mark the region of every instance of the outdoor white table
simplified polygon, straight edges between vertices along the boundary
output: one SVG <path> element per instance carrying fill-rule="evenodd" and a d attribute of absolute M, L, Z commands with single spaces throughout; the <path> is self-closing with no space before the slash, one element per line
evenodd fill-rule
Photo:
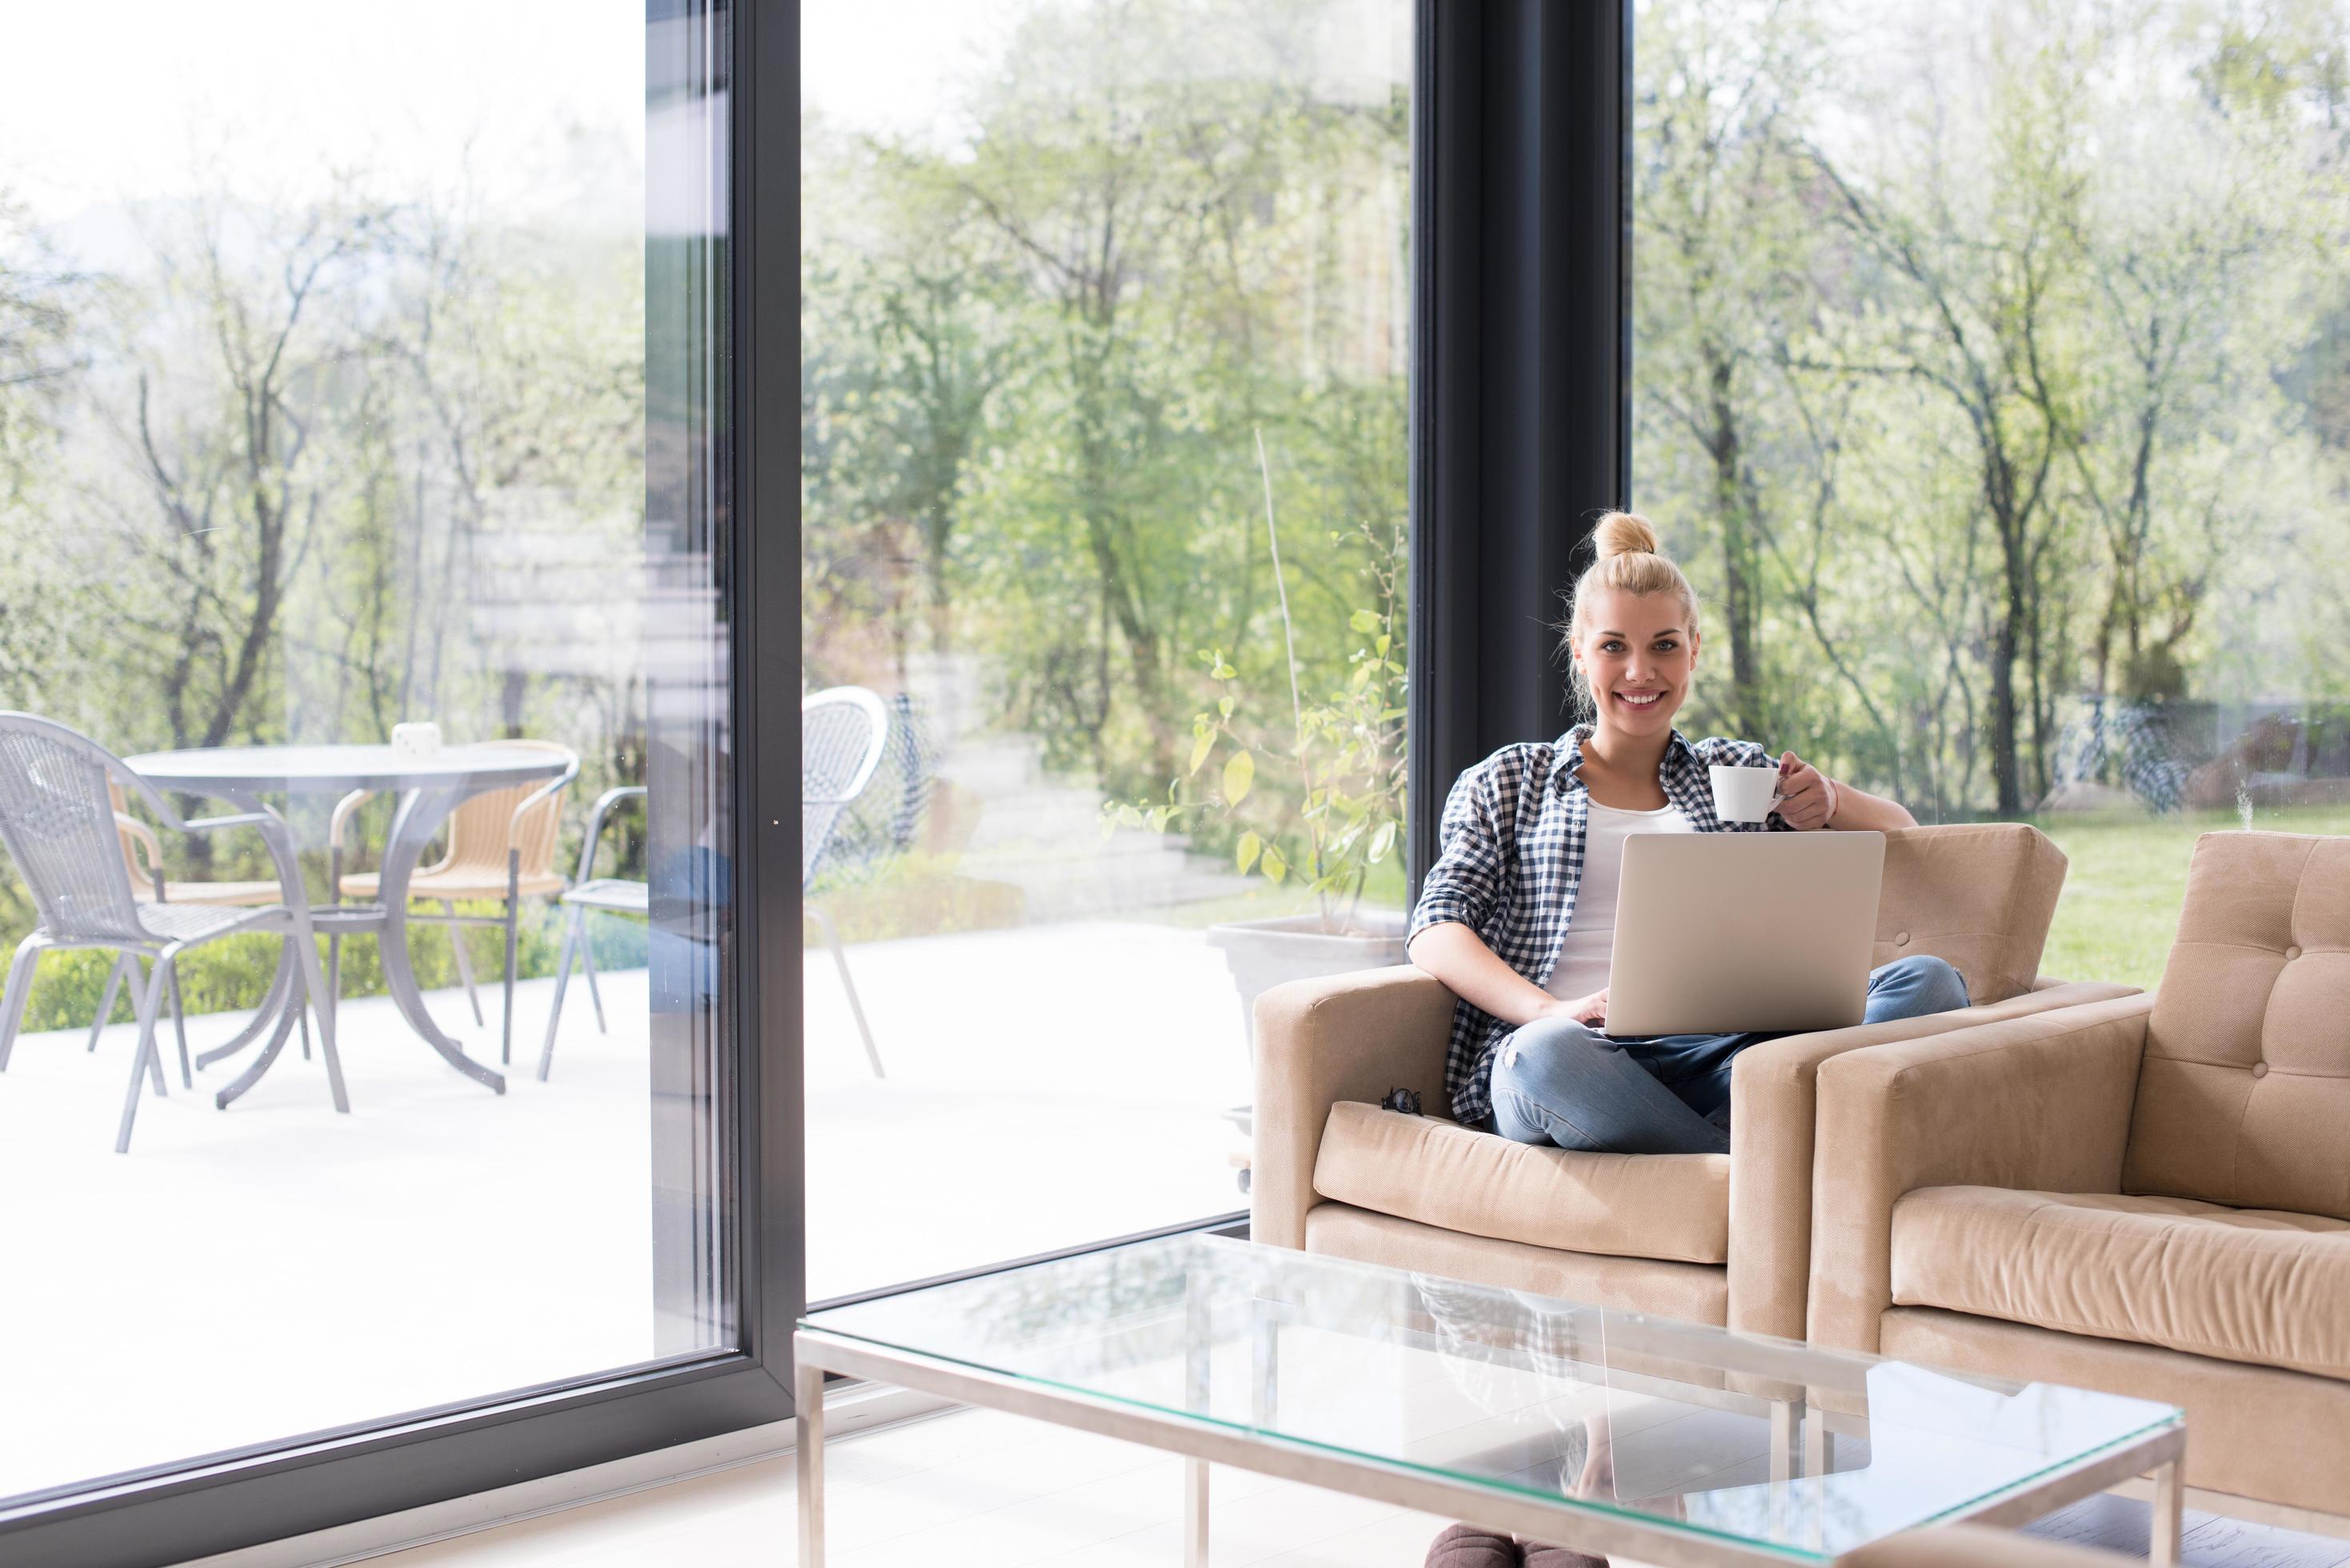
<path fill-rule="evenodd" d="M 1823 1568 L 1848 1552 L 1904 1530 L 1949 1521 L 2019 1524 L 2151 1469 L 2157 1477 L 2151 1557 L 2158 1568 L 2178 1562 L 2184 1421 L 2176 1407 L 2101 1393 L 1955 1372 L 1196 1233 L 1143 1241 L 809 1313 L 794 1336 L 800 1568 L 825 1563 L 823 1377 L 840 1372 L 1153 1448 L 1184 1457 L 1184 1563 L 1206 1568 L 1210 1463 L 1365 1497 L 1576 1549 L 1676 1568 Z"/>
<path fill-rule="evenodd" d="M 457 1070 L 501 1094 L 504 1075 L 472 1057 L 430 1017 L 415 979 L 407 932 L 408 886 L 422 852 L 454 808 L 471 794 L 556 776 L 567 766 L 561 754 L 490 743 L 446 747 L 431 758 L 404 757 L 387 745 L 337 745 L 196 749 L 143 754 L 125 759 L 131 768 L 161 789 L 220 798 L 248 811 L 261 809 L 266 794 L 342 794 L 359 789 L 400 796 L 380 869 L 380 903 L 314 909 L 313 922 L 321 932 L 371 932 L 379 938 L 387 986 L 410 1026 Z M 238 1051 L 275 1023 L 269 1044 L 248 1069 L 215 1096 L 224 1108 L 260 1080 L 278 1055 L 300 1014 L 291 950 L 282 958 L 272 988 L 251 1024 L 231 1043 L 199 1058 L 205 1064 Z M 328 1062 L 337 1109 L 348 1109 L 338 1064 Z"/>

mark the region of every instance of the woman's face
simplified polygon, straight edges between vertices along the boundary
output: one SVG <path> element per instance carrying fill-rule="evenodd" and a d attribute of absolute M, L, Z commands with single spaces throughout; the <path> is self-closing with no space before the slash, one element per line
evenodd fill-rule
<path fill-rule="evenodd" d="M 1595 588 L 1582 605 L 1584 628 L 1573 652 L 1593 694 L 1600 724 L 1630 737 L 1649 737 L 1668 732 L 1690 688 L 1699 644 L 1697 633 L 1686 624 L 1678 593 L 1639 596 L 1611 587 Z"/>

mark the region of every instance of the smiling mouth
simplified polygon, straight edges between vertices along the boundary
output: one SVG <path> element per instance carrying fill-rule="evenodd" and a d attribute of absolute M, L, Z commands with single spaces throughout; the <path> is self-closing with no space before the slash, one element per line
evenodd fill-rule
<path fill-rule="evenodd" d="M 1619 691 L 1614 693 L 1618 701 L 1634 709 L 1643 709 L 1654 706 L 1664 694 L 1661 691 L 1637 693 Z"/>

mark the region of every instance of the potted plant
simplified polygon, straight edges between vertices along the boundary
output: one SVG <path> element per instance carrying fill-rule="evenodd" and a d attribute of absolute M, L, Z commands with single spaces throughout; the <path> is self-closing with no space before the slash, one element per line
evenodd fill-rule
<path fill-rule="evenodd" d="M 1257 444 L 1292 707 L 1297 791 L 1294 815 L 1271 791 L 1259 790 L 1257 756 L 1234 726 L 1244 707 L 1238 671 L 1219 649 L 1200 650 L 1210 679 L 1227 686 L 1211 711 L 1196 714 L 1186 774 L 1170 784 L 1165 803 L 1106 805 L 1104 826 L 1146 826 L 1161 832 L 1191 813 L 1212 811 L 1245 826 L 1233 848 L 1237 869 L 1280 888 L 1299 877 L 1315 898 L 1315 908 L 1299 913 L 1211 925 L 1206 940 L 1224 951 L 1239 996 L 1248 1048 L 1253 1062 L 1253 1003 L 1265 990 L 1288 981 L 1404 962 L 1405 912 L 1361 908 L 1363 891 L 1373 868 L 1400 852 L 1406 786 L 1406 664 L 1399 624 L 1401 604 L 1400 535 L 1382 540 L 1367 525 L 1332 535 L 1334 543 L 1359 542 L 1368 549 L 1367 603 L 1350 611 L 1348 629 L 1359 638 L 1345 684 L 1311 707 L 1302 701 L 1293 619 L 1282 575 L 1270 476 L 1260 433 Z M 1183 783 L 1205 778 L 1205 794 L 1189 803 L 1180 800 Z M 1246 1128 L 1244 1106 L 1231 1115 Z M 1299 858 L 1284 850 L 1284 835 Z"/>

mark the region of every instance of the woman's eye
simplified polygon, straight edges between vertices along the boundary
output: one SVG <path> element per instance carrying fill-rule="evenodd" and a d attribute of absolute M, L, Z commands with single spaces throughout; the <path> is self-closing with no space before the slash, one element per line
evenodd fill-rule
<path fill-rule="evenodd" d="M 1619 641 L 1611 639 L 1603 642 L 1601 650 L 1605 652 L 1619 652 L 1623 650 L 1625 645 Z"/>

